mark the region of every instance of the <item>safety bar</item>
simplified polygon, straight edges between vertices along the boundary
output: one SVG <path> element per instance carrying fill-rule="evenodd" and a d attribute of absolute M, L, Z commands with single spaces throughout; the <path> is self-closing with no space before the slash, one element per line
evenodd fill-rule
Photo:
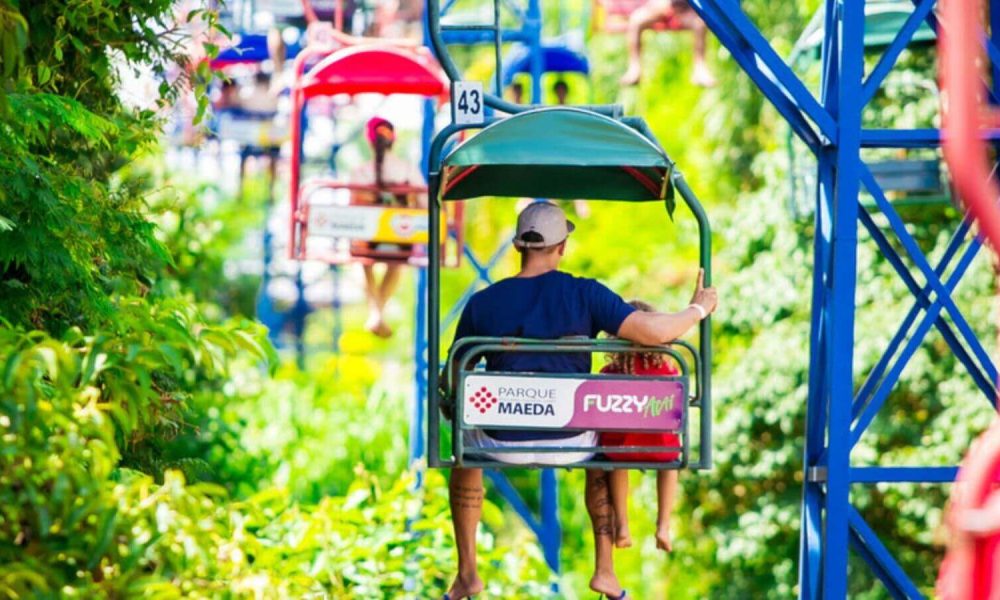
<path fill-rule="evenodd" d="M 675 382 L 681 385 L 682 398 L 689 397 L 688 385 L 690 370 L 682 355 L 669 345 L 643 347 L 616 340 L 567 339 L 550 341 L 533 339 L 476 337 L 459 340 L 449 354 L 445 372 L 450 373 L 447 384 L 452 389 L 441 396 L 442 401 L 451 401 L 453 412 L 452 458 L 448 461 L 440 461 L 439 436 L 431 434 L 431 466 L 493 467 L 497 468 L 516 467 L 616 468 L 657 470 L 686 468 L 689 464 L 688 402 L 681 403 L 678 429 L 661 430 L 677 433 L 683 441 L 681 446 L 559 446 L 560 440 L 552 440 L 552 445 L 532 447 L 526 451 L 542 455 L 556 453 L 596 453 L 598 457 L 570 464 L 552 463 L 540 459 L 528 465 L 512 463 L 481 457 L 471 450 L 468 455 L 462 431 L 481 427 L 465 424 L 465 418 L 453 401 L 458 395 L 457 383 L 465 384 L 468 377 L 511 379 L 520 382 L 537 380 L 576 381 L 583 385 L 615 382 L 624 385 L 647 385 L 652 382 Z M 677 361 L 681 369 L 681 376 L 647 376 L 595 374 L 508 373 L 477 371 L 471 368 L 482 356 L 496 352 L 578 353 L 624 353 L 653 352 L 668 355 Z M 600 422 L 589 421 L 573 426 L 574 415 L 568 426 L 558 428 L 526 425 L 484 425 L 480 428 L 493 430 L 590 431 L 600 432 L 635 431 L 627 426 L 605 425 L 607 417 L 602 416 Z M 609 460 L 607 454 L 639 455 L 665 452 L 678 453 L 677 459 L 669 461 Z M 493 454 L 525 453 L 526 449 L 515 447 L 490 448 L 483 450 Z M 699 461 L 693 468 L 701 468 L 704 462 L 700 457 L 711 441 L 702 435 L 700 441 Z M 429 411 L 429 420 L 436 425 L 441 417 L 437 411 Z"/>
<path fill-rule="evenodd" d="M 439 389 L 443 394 L 442 401 L 448 401 L 454 398 L 459 369 L 473 359 L 478 360 L 479 355 L 474 356 L 467 348 L 483 344 L 500 344 L 505 351 L 519 351 L 527 346 L 548 349 L 558 348 L 561 352 L 574 353 L 629 353 L 658 352 L 670 355 L 682 366 L 682 375 L 689 376 L 689 370 L 686 362 L 680 353 L 675 350 L 675 346 L 683 349 L 689 353 L 693 360 L 695 377 L 696 391 L 689 395 L 690 403 L 696 407 L 700 401 L 698 389 L 702 371 L 700 357 L 696 349 L 688 342 L 681 340 L 658 346 L 639 346 L 623 340 L 566 338 L 555 340 L 507 337 L 501 338 L 478 336 L 469 336 L 456 341 L 449 349 Z"/>

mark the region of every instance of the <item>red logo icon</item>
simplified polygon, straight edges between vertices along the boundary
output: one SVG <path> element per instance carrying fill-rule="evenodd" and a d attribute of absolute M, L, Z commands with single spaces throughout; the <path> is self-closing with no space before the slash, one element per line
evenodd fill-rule
<path fill-rule="evenodd" d="M 395 222 L 395 229 L 400 235 L 407 236 L 413 232 L 413 226 L 412 219 L 407 216 L 398 216 Z"/>
<path fill-rule="evenodd" d="M 499 401 L 486 387 L 482 387 L 469 398 L 471 403 L 480 413 L 484 413 L 495 405 Z"/>

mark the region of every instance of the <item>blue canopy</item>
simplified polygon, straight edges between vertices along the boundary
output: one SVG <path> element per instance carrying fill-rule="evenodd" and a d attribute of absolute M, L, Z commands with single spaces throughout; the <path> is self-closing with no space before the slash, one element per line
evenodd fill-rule
<path fill-rule="evenodd" d="M 589 63 L 587 57 L 562 45 L 550 45 L 540 47 L 542 58 L 542 71 L 548 73 L 563 73 L 572 72 L 584 74 L 589 74 Z M 503 85 L 506 86 L 511 84 L 515 75 L 519 73 L 531 73 L 531 53 L 529 47 L 517 43 L 507 55 L 503 62 Z"/>
<path fill-rule="evenodd" d="M 221 51 L 211 62 L 212 67 L 216 69 L 231 65 L 238 64 L 261 63 L 269 58 L 269 53 L 266 34 L 239 34 L 237 44 Z M 301 49 L 298 42 L 288 45 L 286 58 L 291 59 L 295 57 Z"/>

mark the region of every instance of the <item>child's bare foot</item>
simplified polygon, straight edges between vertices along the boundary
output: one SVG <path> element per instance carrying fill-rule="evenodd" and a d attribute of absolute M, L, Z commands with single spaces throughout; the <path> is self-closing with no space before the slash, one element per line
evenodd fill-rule
<path fill-rule="evenodd" d="M 614 573 L 612 572 L 595 572 L 590 582 L 590 588 L 594 591 L 612 598 L 621 598 L 623 590 Z"/>
<path fill-rule="evenodd" d="M 665 523 L 661 523 L 658 527 L 655 536 L 657 548 L 666 552 L 672 552 L 672 543 L 670 531 L 670 526 L 669 521 Z"/>
<path fill-rule="evenodd" d="M 638 84 L 641 78 L 641 64 L 630 64 L 625 73 L 620 79 L 620 84 L 626 86 L 633 86 Z"/>
<path fill-rule="evenodd" d="M 627 548 L 632 546 L 632 537 L 631 539 L 629 528 L 627 523 L 623 524 L 618 524 L 616 527 L 614 542 L 615 547 L 620 548 Z"/>
<path fill-rule="evenodd" d="M 482 592 L 484 587 L 483 583 L 476 575 L 468 578 L 464 578 L 458 575 L 446 595 L 447 600 L 460 600 Z"/>

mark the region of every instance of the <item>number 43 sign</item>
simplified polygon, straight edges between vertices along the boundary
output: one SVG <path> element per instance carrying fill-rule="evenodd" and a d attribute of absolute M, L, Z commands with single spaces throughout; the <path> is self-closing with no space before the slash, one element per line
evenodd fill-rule
<path fill-rule="evenodd" d="M 469 82 L 459 81 L 453 83 L 451 96 L 453 123 L 460 125 L 472 125 L 481 124 L 485 121 L 484 110 L 484 103 L 483 84 L 479 82 Z"/>

